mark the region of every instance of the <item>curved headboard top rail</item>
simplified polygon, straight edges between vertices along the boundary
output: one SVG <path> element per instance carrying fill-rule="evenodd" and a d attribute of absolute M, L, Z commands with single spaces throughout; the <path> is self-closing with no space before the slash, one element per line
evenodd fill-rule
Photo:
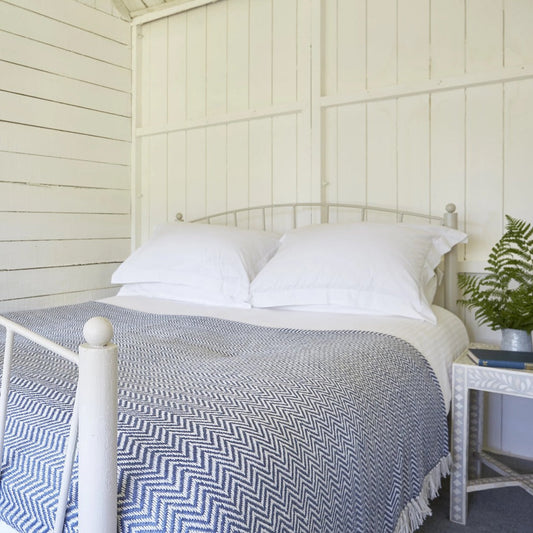
<path fill-rule="evenodd" d="M 452 203 L 446 204 L 446 213 L 442 216 L 430 215 L 426 213 L 419 213 L 411 211 L 360 204 L 338 203 L 321 203 L 306 202 L 302 203 L 283 203 L 248 207 L 221 212 L 209 215 L 191 220 L 192 223 L 211 223 L 212 220 L 224 217 L 233 221 L 234 226 L 238 226 L 238 215 L 243 215 L 249 213 L 260 212 L 262 219 L 262 229 L 266 229 L 266 212 L 275 210 L 286 209 L 290 209 L 292 214 L 292 228 L 296 228 L 297 224 L 296 214 L 298 209 L 320 209 L 320 221 L 323 223 L 329 223 L 331 219 L 331 213 L 332 209 L 343 209 L 356 210 L 360 211 L 360 221 L 368 220 L 368 213 L 383 213 L 395 216 L 397 222 L 403 222 L 405 217 L 410 217 L 424 220 L 428 223 L 435 222 L 439 222 L 444 225 L 456 228 L 457 224 L 456 206 Z M 176 213 L 176 221 L 183 221 L 184 218 L 182 213 Z"/>
<path fill-rule="evenodd" d="M 385 214 L 399 222 L 403 222 L 406 217 L 428 224 L 435 223 L 455 229 L 458 227 L 458 217 L 455 204 L 451 203 L 447 204 L 443 215 L 439 216 L 405 210 L 359 204 L 337 203 L 321 203 L 287 203 L 264 205 L 242 208 L 213 214 L 191 220 L 190 223 L 205 223 L 209 224 L 219 219 L 221 224 L 239 226 L 239 222 L 245 225 L 250 221 L 246 219 L 246 213 L 250 216 L 260 214 L 260 224 L 254 217 L 254 225 L 258 224 L 258 229 L 267 230 L 267 218 L 271 223 L 277 210 L 284 218 L 284 231 L 299 227 L 298 221 L 304 223 L 300 225 L 307 225 L 314 222 L 327 223 L 331 221 L 332 210 L 353 210 L 360 221 L 367 221 L 369 213 Z M 453 248 L 445 257 L 442 286 L 443 290 L 438 292 L 437 300 L 439 304 L 457 314 L 458 289 L 457 284 L 458 258 L 457 249 Z M 298 209 L 307 215 L 299 221 L 297 215 Z M 183 222 L 184 218 L 181 213 L 177 213 L 176 220 Z M 289 210 L 291 221 L 287 221 L 287 213 L 282 210 Z M 310 217 L 309 210 L 314 210 Z M 355 221 L 353 216 L 350 221 Z"/>

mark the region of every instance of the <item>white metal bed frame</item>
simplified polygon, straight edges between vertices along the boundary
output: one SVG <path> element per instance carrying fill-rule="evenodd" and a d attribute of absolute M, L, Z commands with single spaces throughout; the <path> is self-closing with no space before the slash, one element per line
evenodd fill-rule
<path fill-rule="evenodd" d="M 73 465 L 77 447 L 79 476 L 78 509 L 79 533 L 117 533 L 117 409 L 118 398 L 117 383 L 117 347 L 111 343 L 114 328 L 106 318 L 94 317 L 85 324 L 83 331 L 86 343 L 80 345 L 78 354 L 1 316 L 0 325 L 6 329 L 6 339 L 0 398 L 0 458 L 3 458 L 3 449 L 11 369 L 14 335 L 18 334 L 77 365 L 79 369 L 78 385 L 71 419 L 57 512 L 55 518 L 54 533 L 60 533 L 63 528 Z M 320 221 L 325 224 L 331 220 L 331 210 L 336 209 L 360 210 L 360 220 L 367 220 L 369 213 L 384 213 L 395 215 L 397 222 L 401 222 L 407 217 L 424 220 L 430 223 L 439 223 L 448 227 L 457 228 L 457 215 L 454 204 L 447 204 L 445 214 L 441 217 L 407 211 L 361 205 L 337 203 L 328 204 L 311 203 L 265 205 L 234 210 L 207 216 L 190 222 L 211 223 L 217 219 L 231 220 L 235 226 L 239 225 L 239 216 L 260 211 L 262 228 L 266 229 L 267 214 L 271 214 L 274 210 L 289 210 L 292 214 L 292 227 L 297 227 L 297 211 L 314 209 L 320 211 Z M 452 312 L 456 311 L 457 289 L 457 252 L 453 250 L 445 257 L 444 306 Z M 179 212 L 175 219 L 184 220 Z"/>

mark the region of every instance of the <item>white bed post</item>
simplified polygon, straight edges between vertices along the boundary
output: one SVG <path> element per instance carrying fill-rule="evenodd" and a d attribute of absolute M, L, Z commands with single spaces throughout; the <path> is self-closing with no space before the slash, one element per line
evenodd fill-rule
<path fill-rule="evenodd" d="M 457 309 L 458 289 L 457 285 L 458 265 L 458 258 L 457 247 L 453 247 L 445 256 L 445 287 L 444 300 L 445 308 L 456 314 L 457 314 Z M 444 226 L 456 229 L 458 228 L 458 217 L 455 204 L 450 203 L 446 205 L 446 211 L 443 218 Z"/>
<path fill-rule="evenodd" d="M 110 343 L 113 333 L 112 325 L 106 318 L 94 317 L 86 323 L 83 331 L 86 343 L 79 346 L 79 439 L 78 443 L 79 465 L 79 533 L 116 533 L 117 527 L 117 346 Z"/>

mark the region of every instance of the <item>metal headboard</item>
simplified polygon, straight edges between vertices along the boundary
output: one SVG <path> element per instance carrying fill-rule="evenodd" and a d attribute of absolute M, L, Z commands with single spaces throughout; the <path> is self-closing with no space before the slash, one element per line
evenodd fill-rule
<path fill-rule="evenodd" d="M 292 228 L 297 228 L 297 210 L 312 209 L 320 210 L 320 223 L 329 223 L 331 220 L 331 212 L 338 209 L 359 211 L 359 217 L 362 222 L 368 220 L 369 213 L 383 213 L 394 215 L 397 222 L 403 222 L 405 217 L 411 217 L 417 219 L 421 219 L 428 223 L 437 222 L 446 225 L 445 219 L 446 215 L 440 216 L 419 213 L 375 206 L 371 206 L 360 204 L 336 203 L 322 203 L 305 202 L 301 203 L 286 203 L 265 205 L 248 207 L 221 212 L 190 220 L 189 222 L 211 223 L 216 219 L 222 219 L 231 220 L 235 226 L 239 226 L 239 215 L 242 215 L 260 212 L 262 221 L 262 229 L 266 229 L 267 211 L 270 212 L 283 209 L 291 211 L 292 217 Z M 454 204 L 448 204 L 446 207 L 447 213 L 454 213 L 456 208 Z M 176 220 L 183 222 L 184 218 L 182 213 L 177 213 Z"/>
<path fill-rule="evenodd" d="M 445 213 L 441 216 L 404 210 L 359 204 L 337 203 L 322 203 L 304 202 L 302 203 L 286 203 L 265 205 L 241 208 L 213 214 L 191 220 L 189 222 L 210 224 L 214 222 L 239 227 L 240 223 L 247 224 L 250 218 L 245 215 L 260 215 L 259 229 L 267 230 L 267 219 L 273 220 L 275 211 L 290 212 L 291 224 L 284 230 L 298 228 L 298 213 L 314 210 L 310 218 L 306 216 L 303 220 L 304 225 L 314 222 L 327 223 L 332 222 L 332 212 L 342 210 L 358 211 L 357 220 L 367 221 L 370 214 L 386 214 L 399 223 L 404 222 L 407 217 L 418 222 L 434 223 L 457 229 L 458 225 L 458 217 L 455 204 L 451 203 L 447 204 Z M 437 302 L 452 312 L 457 313 L 458 290 L 457 285 L 458 255 L 455 247 L 445 257 L 444 264 L 443 293 L 438 293 Z M 185 220 L 182 213 L 177 213 L 176 220 L 181 221 Z M 357 218 L 353 216 L 352 221 Z"/>

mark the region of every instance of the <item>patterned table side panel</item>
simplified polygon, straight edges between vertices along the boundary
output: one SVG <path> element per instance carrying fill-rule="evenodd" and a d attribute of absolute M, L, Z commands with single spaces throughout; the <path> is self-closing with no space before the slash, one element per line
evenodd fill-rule
<path fill-rule="evenodd" d="M 467 376 L 467 383 L 468 387 L 485 391 L 533 398 L 533 373 L 521 371 L 507 371 L 500 369 L 473 367 L 468 367 Z M 460 367 L 460 365 L 455 366 Z"/>

